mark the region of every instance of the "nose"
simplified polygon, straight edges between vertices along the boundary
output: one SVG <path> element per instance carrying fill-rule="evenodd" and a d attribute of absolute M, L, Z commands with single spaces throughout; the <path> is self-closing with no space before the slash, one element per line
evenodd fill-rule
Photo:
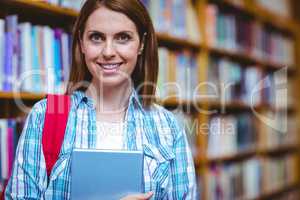
<path fill-rule="evenodd" d="M 102 56 L 103 54 L 104 59 L 110 59 L 114 57 L 116 53 L 115 48 L 112 41 L 108 40 L 105 43 L 104 47 L 102 51 Z"/>

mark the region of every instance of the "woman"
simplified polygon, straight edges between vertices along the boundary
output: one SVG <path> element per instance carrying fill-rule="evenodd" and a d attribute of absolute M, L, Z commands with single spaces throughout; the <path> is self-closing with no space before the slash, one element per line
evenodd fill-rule
<path fill-rule="evenodd" d="M 187 142 L 183 127 L 179 127 L 173 115 L 162 107 L 154 104 L 155 84 L 157 79 L 158 69 L 157 43 L 152 23 L 146 9 L 139 0 L 87 0 L 83 6 L 74 28 L 72 50 L 72 65 L 67 94 L 71 96 L 72 102 L 64 139 L 59 158 L 52 171 L 48 181 L 45 165 L 45 161 L 41 145 L 41 136 L 43 128 L 46 105 L 46 98 L 35 104 L 28 118 L 18 145 L 14 168 L 5 193 L 6 199 L 70 199 L 70 161 L 73 148 L 86 148 L 144 150 L 144 179 L 145 193 L 124 197 L 124 199 L 194 199 L 196 187 L 195 180 L 195 172 L 192 157 Z"/>

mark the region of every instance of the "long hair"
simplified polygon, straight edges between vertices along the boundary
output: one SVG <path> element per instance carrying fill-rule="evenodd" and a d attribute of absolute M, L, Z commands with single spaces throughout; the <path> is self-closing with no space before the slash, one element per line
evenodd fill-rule
<path fill-rule="evenodd" d="M 112 10 L 126 15 L 136 25 L 140 40 L 144 42 L 144 48 L 142 54 L 138 56 L 137 63 L 131 77 L 135 88 L 142 101 L 143 106 L 148 107 L 154 102 L 157 78 L 158 74 L 158 63 L 157 40 L 151 19 L 144 5 L 138 0 L 86 0 L 80 11 L 79 15 L 75 23 L 73 30 L 72 53 L 72 58 L 69 82 L 68 82 L 66 94 L 70 94 L 76 90 L 86 91 L 87 87 L 87 84 L 81 85 L 81 83 L 90 83 L 92 77 L 86 65 L 83 53 L 81 51 L 80 44 L 88 18 L 94 11 L 102 6 Z"/>

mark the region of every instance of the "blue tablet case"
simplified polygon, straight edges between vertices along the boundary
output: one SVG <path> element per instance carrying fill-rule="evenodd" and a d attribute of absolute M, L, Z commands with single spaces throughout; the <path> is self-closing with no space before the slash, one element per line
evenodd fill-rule
<path fill-rule="evenodd" d="M 144 192 L 143 185 L 143 155 L 142 151 L 126 151 L 102 150 L 74 149 L 72 154 L 71 169 L 71 200 L 117 200 L 130 194 L 140 193 Z"/>

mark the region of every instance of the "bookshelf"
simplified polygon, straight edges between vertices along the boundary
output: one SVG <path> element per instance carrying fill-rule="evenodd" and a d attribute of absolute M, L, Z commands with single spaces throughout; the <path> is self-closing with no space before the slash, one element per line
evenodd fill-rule
<path fill-rule="evenodd" d="M 211 71 L 210 64 L 210 60 L 228 60 L 239 65 L 241 70 L 250 68 L 249 66 L 267 73 L 272 72 L 287 66 L 288 81 L 293 80 L 295 86 L 300 83 L 300 79 L 297 77 L 300 63 L 299 57 L 300 49 L 300 27 L 296 21 L 289 17 L 282 17 L 260 6 L 253 0 L 192 0 L 193 9 L 196 11 L 197 23 L 201 37 L 196 41 L 182 37 L 174 36 L 169 33 L 163 32 L 157 32 L 160 48 L 166 48 L 167 53 L 170 58 L 169 65 L 174 65 L 169 69 L 165 69 L 168 77 L 166 81 L 178 81 L 176 63 L 178 55 L 186 56 L 186 52 L 189 52 L 188 57 L 194 60 L 197 64 L 197 78 L 198 82 L 210 81 L 207 74 Z M 170 98 L 161 97 L 157 99 L 158 103 L 172 110 L 173 108 L 183 110 L 183 113 L 188 113 L 191 120 L 195 120 L 198 125 L 194 127 L 195 135 L 191 140 L 194 146 L 193 150 L 197 175 L 200 182 L 200 196 L 202 200 L 212 199 L 211 179 L 218 179 L 211 168 L 215 166 L 221 171 L 223 165 L 237 166 L 242 165 L 247 165 L 248 161 L 253 161 L 251 166 L 262 165 L 268 165 L 265 160 L 284 157 L 291 155 L 296 157 L 298 161 L 297 166 L 300 166 L 299 146 L 300 136 L 296 137 L 297 143 L 291 143 L 267 146 L 266 143 L 268 130 L 264 127 L 261 127 L 257 121 L 253 122 L 256 128 L 254 146 L 249 147 L 242 150 L 238 148 L 225 155 L 212 156 L 208 156 L 207 152 L 209 144 L 209 127 L 201 127 L 199 125 L 204 124 L 210 125 L 211 116 L 206 113 L 198 112 L 200 107 L 203 111 L 216 111 L 218 115 L 215 117 L 239 123 L 239 116 L 245 113 L 250 113 L 253 109 L 262 113 L 269 112 L 278 112 L 283 111 L 287 108 L 278 108 L 271 103 L 262 101 L 252 107 L 247 103 L 240 99 L 233 98 L 224 103 L 219 100 L 207 98 L 192 99 L 188 98 L 181 98 L 175 95 Z M 216 5 L 221 11 L 234 16 L 241 16 L 247 20 L 257 23 L 263 27 L 267 27 L 271 33 L 275 32 L 291 40 L 295 48 L 296 52 L 292 64 L 276 62 L 240 50 L 224 48 L 210 44 L 209 39 L 206 32 L 208 28 L 206 10 L 208 5 Z M 32 21 L 39 24 L 41 19 L 42 26 L 48 24 L 52 27 L 57 26 L 67 31 L 71 31 L 71 26 L 79 12 L 68 8 L 64 8 L 41 1 L 17 0 L 4 0 L 0 2 L 0 16 L 3 17 L 9 14 L 16 14 L 21 16 L 21 19 Z M 253 197 L 244 199 L 276 199 L 280 197 L 283 199 L 292 192 L 299 192 L 300 174 L 299 169 L 294 174 L 299 178 L 293 183 L 288 183 L 270 191 L 260 191 Z M 7 118 L 21 114 L 14 106 L 13 101 L 16 94 L 12 92 L 0 92 L 0 102 L 4 102 L 1 109 L 6 110 L 3 116 Z M 23 92 L 18 98 L 28 102 L 32 104 L 45 96 L 43 92 L 36 93 L 28 92 Z M 288 117 L 295 117 L 296 122 L 300 122 L 298 111 L 300 109 L 299 105 L 290 104 L 287 109 L 288 113 Z M 202 94 L 207 94 L 207 88 L 203 87 L 198 92 Z M 295 99 L 299 99 L 299 92 L 295 92 Z M 40 16 L 42 18 L 36 21 L 36 16 Z M 299 128 L 295 128 L 296 134 L 298 134 Z M 241 172 L 247 168 L 241 167 Z M 265 179 L 264 174 L 261 176 Z"/>

